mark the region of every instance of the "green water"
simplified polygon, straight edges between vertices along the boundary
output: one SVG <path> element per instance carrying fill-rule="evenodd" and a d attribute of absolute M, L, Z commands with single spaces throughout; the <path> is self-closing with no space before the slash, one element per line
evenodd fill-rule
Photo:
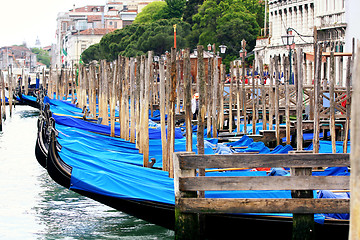
<path fill-rule="evenodd" d="M 26 106 L 17 106 L 10 119 L 7 106 L 7 119 L 3 125 L 3 130 L 0 135 L 0 239 L 90 239 L 173 239 L 174 232 L 125 214 L 62 187 L 54 182 L 37 162 L 34 154 L 36 137 L 36 125 L 38 113 L 36 109 Z"/>

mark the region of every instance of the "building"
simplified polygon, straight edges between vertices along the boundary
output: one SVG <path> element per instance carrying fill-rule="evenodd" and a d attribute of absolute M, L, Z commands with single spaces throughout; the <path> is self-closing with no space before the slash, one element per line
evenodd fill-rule
<path fill-rule="evenodd" d="M 77 8 L 74 5 L 72 9 L 67 12 L 60 12 L 57 17 L 56 43 L 52 48 L 52 66 L 58 66 L 69 67 L 80 62 L 80 54 L 91 45 L 100 42 L 102 36 L 117 29 L 120 29 L 132 23 L 139 12 L 148 4 L 154 0 L 152 0 L 139 2 L 135 0 L 119 2 L 112 0 L 107 0 L 105 5 L 89 5 Z"/>
<path fill-rule="evenodd" d="M 36 54 L 32 53 L 32 51 L 26 47 L 22 46 L 8 46 L 0 48 L 0 68 L 1 70 L 5 70 L 9 67 L 15 68 L 24 69 L 27 71 L 31 72 L 35 70 L 37 61 Z"/>
<path fill-rule="evenodd" d="M 289 47 L 284 44 L 282 37 L 286 40 L 287 30 L 292 30 L 291 32 L 294 37 L 294 43 L 296 48 L 302 48 L 304 52 L 313 52 L 314 34 L 316 30 L 317 41 L 323 44 L 324 51 L 347 52 L 352 52 L 352 37 L 360 38 L 360 30 L 356 25 L 360 18 L 358 11 L 360 6 L 360 2 L 356 0 L 268 0 L 269 27 L 269 32 L 267 36 L 258 38 L 256 44 L 254 51 L 256 60 L 261 57 L 266 64 L 269 64 L 269 58 L 275 55 L 288 56 L 290 52 Z M 306 80 L 308 84 L 313 80 L 313 63 L 306 60 L 305 65 L 307 75 Z M 343 57 L 336 58 L 337 79 L 341 79 L 341 75 L 345 72 L 343 61 Z M 324 80 L 329 76 L 322 76 Z"/>

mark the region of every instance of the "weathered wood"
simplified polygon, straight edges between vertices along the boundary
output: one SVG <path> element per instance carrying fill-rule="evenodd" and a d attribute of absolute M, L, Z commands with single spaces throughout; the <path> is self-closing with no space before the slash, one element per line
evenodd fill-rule
<path fill-rule="evenodd" d="M 141 57 L 139 56 L 137 56 L 136 61 L 136 80 L 135 99 L 135 110 L 136 118 L 135 116 L 136 126 L 136 139 L 135 137 L 136 142 L 136 146 L 139 150 L 140 146 L 139 144 L 140 142 L 140 75 L 141 61 Z"/>
<path fill-rule="evenodd" d="M 279 67 L 280 57 L 278 56 L 276 56 L 274 60 L 275 80 L 275 98 L 274 96 L 275 104 L 275 124 L 276 138 L 276 142 L 278 146 L 280 143 L 280 131 L 279 126 L 280 122 L 279 109 L 279 99 L 280 77 L 280 72 Z"/>
<path fill-rule="evenodd" d="M 217 138 L 217 121 L 218 123 L 217 116 L 217 106 L 218 98 L 219 78 L 218 61 L 217 57 L 215 57 L 213 63 L 213 73 L 212 96 L 212 112 L 211 116 L 212 120 L 212 136 L 213 138 Z"/>
<path fill-rule="evenodd" d="M 176 67 L 177 58 L 176 49 L 172 47 L 171 52 L 171 63 L 170 94 L 170 99 L 169 97 L 170 104 L 169 113 L 168 117 L 170 121 L 168 123 L 168 135 L 170 136 L 170 140 L 168 141 L 169 157 L 169 177 L 173 178 L 174 174 L 173 165 L 173 154 L 175 151 L 175 109 L 176 93 L 177 71 L 179 71 Z"/>
<path fill-rule="evenodd" d="M 290 131 L 290 107 L 289 82 L 290 75 L 288 69 L 289 63 L 289 59 L 288 57 L 284 57 L 284 67 L 283 72 L 284 70 L 285 86 L 285 115 L 286 121 L 285 119 L 286 127 L 286 144 L 289 145 L 291 140 L 290 137 L 291 136 Z"/>
<path fill-rule="evenodd" d="M 199 218 L 197 214 L 187 213 L 182 212 L 179 207 L 179 201 L 185 198 L 190 198 L 198 196 L 196 192 L 189 192 L 180 191 L 179 184 L 179 177 L 194 177 L 196 174 L 195 170 L 181 170 L 179 166 L 179 161 L 176 155 L 180 153 L 174 153 L 174 180 L 175 202 L 175 239 L 199 239 L 200 233 L 199 222 Z M 181 153 L 183 154 L 190 154 L 188 153 Z"/>
<path fill-rule="evenodd" d="M 240 68 L 239 64 L 236 64 L 236 99 L 237 113 L 236 115 L 237 119 L 236 123 L 237 127 L 237 133 L 240 133 L 241 119 L 241 112 L 240 112 L 242 107 L 243 107 L 241 103 L 241 99 L 242 99 L 240 94 L 242 94 L 240 80 Z M 245 130 L 245 125 L 244 128 Z"/>
<path fill-rule="evenodd" d="M 115 116 L 116 98 L 116 87 L 117 69 L 117 65 L 116 63 L 114 64 L 113 79 L 112 84 L 110 90 L 110 122 L 111 130 L 110 135 L 111 137 L 115 137 Z"/>
<path fill-rule="evenodd" d="M 242 91 L 241 95 L 242 99 L 241 101 L 242 105 L 241 110 L 242 108 L 242 113 L 244 125 L 243 127 L 244 131 L 243 130 L 244 134 L 247 134 L 247 111 L 246 96 L 246 92 L 245 83 L 246 79 L 245 72 L 245 54 L 243 54 L 242 61 Z M 243 46 L 243 50 L 245 50 L 245 45 Z M 236 127 L 240 128 L 240 124 L 239 125 Z M 245 42 L 246 41 L 242 40 L 244 43 L 245 44 Z M 238 117 L 239 119 L 239 114 Z M 239 120 L 239 124 L 240 122 Z"/>
<path fill-rule="evenodd" d="M 0 83 L 2 87 L 1 90 L 1 103 L 3 111 L 2 115 L 0 115 L 0 119 L 1 118 L 5 120 L 6 120 L 6 111 L 5 94 L 5 78 L 2 72 L 1 73 L 1 80 L 0 78 L 1 82 Z"/>
<path fill-rule="evenodd" d="M 3 73 L 4 72 L 0 71 L 0 98 L 2 102 L 5 99 L 3 95 L 2 97 L 1 91 L 2 93 L 2 90 L 5 86 L 2 84 L 3 80 Z M 2 125 L 3 121 L 3 111 L 5 111 L 5 109 L 3 109 L 3 105 L 1 101 L 0 103 L 0 131 L 4 130 L 3 129 Z M 20 86 L 21 88 L 21 85 Z"/>
<path fill-rule="evenodd" d="M 160 116 L 161 132 L 162 152 L 162 159 L 163 165 L 162 169 L 165 171 L 168 171 L 168 158 L 167 143 L 166 130 L 165 109 L 166 106 L 165 101 L 165 96 L 166 98 L 165 91 L 165 76 L 164 61 L 162 58 L 160 61 L 159 67 L 160 87 Z"/>
<path fill-rule="evenodd" d="M 313 214 L 301 213 L 293 213 L 293 224 L 292 239 L 312 239 L 314 228 L 314 218 Z M 305 178 L 310 177 L 310 182 L 317 178 L 312 177 L 312 168 L 291 168 L 290 170 L 291 176 L 296 176 Z M 291 193 L 292 198 L 299 199 L 297 198 L 305 199 L 310 199 L 314 198 L 312 189 L 305 190 L 307 189 L 302 190 L 298 190 L 292 190 Z M 324 189 L 321 184 L 317 187 L 314 180 L 314 187 L 316 189 Z M 297 84 L 299 84 L 299 81 L 303 81 L 298 78 Z M 296 183 L 299 185 L 305 184 L 304 183 Z M 349 183 L 348 178 L 345 182 Z"/>
<path fill-rule="evenodd" d="M 230 83 L 229 96 L 229 115 L 228 124 L 229 132 L 232 133 L 233 129 L 232 130 L 233 120 L 233 100 L 233 90 L 235 74 L 234 73 L 235 68 L 234 67 L 234 63 L 232 62 L 230 63 L 231 75 Z"/>
<path fill-rule="evenodd" d="M 204 127 L 206 110 L 205 101 L 205 72 L 203 56 L 203 46 L 199 45 L 201 46 L 197 46 L 198 60 L 198 67 L 197 71 L 198 75 L 197 81 L 199 93 L 199 105 L 198 122 L 197 141 L 197 145 L 198 153 L 200 154 L 204 154 Z"/>
<path fill-rule="evenodd" d="M 322 56 L 321 46 L 318 43 L 314 44 L 315 51 L 314 62 L 314 127 L 313 146 L 313 150 L 314 154 L 319 152 L 319 141 L 320 125 L 319 127 L 320 119 L 319 111 L 320 105 L 319 99 L 320 97 L 320 88 L 321 68 L 321 54 Z"/>
<path fill-rule="evenodd" d="M 10 117 L 12 116 L 13 106 L 13 83 L 12 85 L 13 77 L 12 70 L 13 69 L 9 68 L 8 73 L 8 92 L 9 96 L 8 100 L 9 108 L 9 113 Z"/>
<path fill-rule="evenodd" d="M 256 134 L 256 123 L 257 119 L 256 112 L 256 100 L 254 99 L 258 99 L 258 95 L 254 92 L 258 90 L 256 89 L 255 88 L 255 81 L 257 81 L 256 77 L 255 76 L 255 60 L 253 60 L 252 77 L 252 133 L 253 135 Z"/>
<path fill-rule="evenodd" d="M 212 73 L 213 69 L 213 63 L 212 65 L 214 58 L 212 57 L 208 59 L 208 71 L 207 79 L 205 82 L 205 89 L 206 95 L 204 95 L 207 115 L 206 122 L 206 130 L 207 130 L 206 134 L 208 138 L 211 138 L 211 131 L 212 111 L 212 94 L 213 77 Z"/>
<path fill-rule="evenodd" d="M 181 164 L 181 168 L 185 169 L 198 168 L 240 168 L 279 167 L 321 167 L 326 166 L 330 167 L 337 166 L 349 166 L 349 154 L 302 154 L 298 153 L 293 155 L 287 154 L 260 154 L 252 155 L 254 154 L 230 155 L 201 155 L 187 156 L 185 161 L 184 156 L 179 156 Z M 292 161 L 289 161 L 290 157 Z"/>
<path fill-rule="evenodd" d="M 303 130 L 302 126 L 303 116 L 302 118 L 303 110 L 303 70 L 302 72 L 303 63 L 302 65 L 303 59 L 303 52 L 301 48 L 297 51 L 296 62 L 296 76 L 297 82 L 296 80 L 297 86 L 297 104 L 296 108 L 297 116 L 297 132 L 296 137 L 297 135 L 297 150 L 300 151 L 303 149 Z"/>
<path fill-rule="evenodd" d="M 143 102 L 143 114 L 142 112 L 143 119 L 141 133 L 142 137 L 143 136 L 142 140 L 143 150 L 143 162 L 144 160 L 143 166 L 148 168 L 149 164 L 149 113 L 149 108 L 150 98 L 149 94 L 150 86 L 150 81 L 152 81 L 153 80 L 151 76 L 153 64 L 152 65 L 153 57 L 153 52 L 149 50 L 148 54 L 148 58 L 145 65 L 144 88 L 144 90 L 143 95 L 144 93 Z"/>
<path fill-rule="evenodd" d="M 335 153 L 336 153 L 336 142 L 335 123 L 335 102 L 334 97 L 335 91 L 334 93 L 335 83 L 335 61 L 334 52 L 331 52 L 330 55 L 330 66 L 329 85 L 330 105 L 330 131 L 332 146 L 332 152 Z"/>
<path fill-rule="evenodd" d="M 360 183 L 359 179 L 360 175 L 360 114 L 360 108 L 356 107 L 360 105 L 360 58 L 359 60 L 360 52 L 360 42 L 358 39 L 357 46 L 355 51 L 356 57 L 354 58 L 353 71 L 353 88 L 354 94 L 352 98 L 352 106 L 356 106 L 351 109 L 351 155 L 350 153 L 351 169 L 350 185 L 351 191 L 350 216 L 350 228 L 349 239 L 359 239 L 360 233 Z"/>
<path fill-rule="evenodd" d="M 274 68 L 274 60 L 272 59 L 270 59 L 269 73 L 270 75 L 268 80 L 270 81 L 269 86 L 269 123 L 269 130 L 273 130 L 273 125 L 274 107 L 274 89 L 273 85 L 274 73 L 273 74 Z"/>
<path fill-rule="evenodd" d="M 347 153 L 348 145 L 349 133 L 350 125 L 351 107 L 351 97 L 350 99 L 351 92 L 350 88 L 351 88 L 350 84 L 352 75 L 351 70 L 351 66 L 352 58 L 350 57 L 348 57 L 346 75 L 346 96 L 349 97 L 347 101 L 346 99 L 346 116 L 345 133 L 343 145 L 343 152 L 346 153 Z"/>
<path fill-rule="evenodd" d="M 130 142 L 135 143 L 135 123 L 136 125 L 135 116 L 135 73 L 135 58 L 130 58 L 130 118 L 131 116 L 130 123 Z"/>
<path fill-rule="evenodd" d="M 180 189 L 183 191 L 213 191 L 250 190 L 311 190 L 315 189 L 330 190 L 348 190 L 350 187 L 350 176 L 270 176 L 257 176 L 255 177 L 202 177 L 180 178 Z"/>
<path fill-rule="evenodd" d="M 266 105 L 266 101 L 265 84 L 265 79 L 263 69 L 263 62 L 261 58 L 259 59 L 260 69 L 261 87 L 261 92 L 262 110 L 262 114 L 263 130 L 266 130 L 267 128 Z"/>
<path fill-rule="evenodd" d="M 186 48 L 184 54 L 184 101 L 183 105 L 185 106 L 185 118 L 186 134 L 186 151 L 191 153 L 192 149 L 192 128 L 188 126 L 191 126 L 192 113 L 191 106 L 191 76 L 190 49 Z"/>
<path fill-rule="evenodd" d="M 204 214 L 211 213 L 211 214 L 218 213 L 348 213 L 349 211 L 350 199 L 234 199 L 228 198 L 224 199 L 210 198 L 182 198 L 178 200 L 178 206 L 180 211 L 186 213 L 200 213 Z"/>

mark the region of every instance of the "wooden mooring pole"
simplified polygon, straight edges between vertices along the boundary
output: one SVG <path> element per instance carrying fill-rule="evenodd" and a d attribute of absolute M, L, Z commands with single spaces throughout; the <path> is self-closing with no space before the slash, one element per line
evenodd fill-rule
<path fill-rule="evenodd" d="M 351 192 L 350 213 L 350 230 L 349 239 L 360 239 L 360 178 L 360 113 L 360 108 L 354 107 L 351 111 L 351 145 L 350 162 L 351 166 L 350 187 Z M 352 106 L 357 106 L 360 102 L 360 58 L 359 60 L 360 52 L 360 41 L 357 41 L 356 55 L 353 67 L 353 89 L 354 93 L 352 97 Z"/>

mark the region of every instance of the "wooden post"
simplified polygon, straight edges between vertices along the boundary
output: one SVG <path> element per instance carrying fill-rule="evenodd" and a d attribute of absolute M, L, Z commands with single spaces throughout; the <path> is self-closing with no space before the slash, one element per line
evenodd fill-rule
<path fill-rule="evenodd" d="M 269 84 L 269 130 L 273 130 L 273 124 L 274 106 L 274 96 L 273 79 L 273 71 L 274 71 L 273 67 L 274 59 L 270 59 L 269 73 L 270 73 L 269 79 L 270 83 Z"/>
<path fill-rule="evenodd" d="M 216 56 L 214 57 L 213 72 L 213 83 L 212 88 L 213 86 L 212 93 L 213 100 L 212 103 L 212 112 L 211 116 L 207 116 L 212 118 L 212 136 L 213 138 L 217 138 L 217 111 L 216 113 L 217 108 L 218 94 L 219 83 L 219 79 L 218 60 Z"/>
<path fill-rule="evenodd" d="M 212 58 L 208 58 L 208 73 L 207 80 L 205 84 L 205 92 L 207 93 L 205 97 L 206 110 L 207 114 L 206 123 L 207 137 L 210 138 L 211 136 L 211 126 L 212 114 L 211 112 L 212 108 L 211 109 L 212 101 L 212 82 L 213 84 L 212 75 L 212 71 L 213 67 L 212 62 L 213 62 L 213 58 L 211 57 Z"/>
<path fill-rule="evenodd" d="M 150 75 L 152 71 L 151 72 L 152 68 L 153 52 L 151 51 L 148 52 L 148 58 L 146 63 L 145 61 L 145 71 L 144 82 L 143 103 L 143 115 L 142 113 L 143 119 L 141 133 L 143 137 L 141 143 L 143 147 L 143 166 L 148 168 L 149 164 L 149 101 L 150 103 L 149 98 L 150 82 L 152 79 Z"/>
<path fill-rule="evenodd" d="M 219 129 L 222 130 L 223 130 L 224 126 L 224 85 L 226 77 L 226 71 L 224 63 L 223 65 L 222 63 L 220 67 L 221 71 L 220 76 L 221 76 L 220 85 L 219 97 L 220 101 L 219 112 Z"/>
<path fill-rule="evenodd" d="M 303 149 L 303 131 L 302 127 L 303 101 L 303 73 L 302 69 L 303 65 L 302 63 L 303 59 L 303 52 L 301 48 L 297 53 L 295 67 L 296 65 L 295 73 L 296 77 L 297 95 L 297 106 L 296 110 L 297 114 L 297 130 L 296 128 L 297 134 L 297 150 L 300 151 Z"/>
<path fill-rule="evenodd" d="M 123 104 L 124 109 L 124 113 L 125 117 L 124 124 L 123 128 L 125 128 L 124 132 L 124 136 L 126 141 L 129 141 L 130 136 L 129 135 L 129 122 L 130 118 L 129 113 L 129 89 L 130 75 L 129 70 L 130 72 L 130 63 L 129 58 L 126 57 L 125 60 L 125 77 L 124 88 L 125 88 L 123 92 L 124 96 L 124 106 Z M 151 71 L 153 66 L 151 62 L 151 67 L 150 71 Z M 151 80 L 152 82 L 152 76 L 154 75 L 150 75 Z"/>
<path fill-rule="evenodd" d="M 160 59 L 159 69 L 160 85 L 160 114 L 161 132 L 162 152 L 162 158 L 163 168 L 162 166 L 163 171 L 168 171 L 168 163 L 169 163 L 167 143 L 166 129 L 166 125 L 165 114 L 166 116 L 165 109 L 166 105 L 165 100 L 166 100 L 165 85 L 165 77 L 164 60 Z M 185 128 L 188 129 L 188 127 Z"/>
<path fill-rule="evenodd" d="M 130 125 L 130 142 L 135 143 L 135 100 L 135 58 L 130 58 L 130 105 L 130 118 L 131 116 Z"/>
<path fill-rule="evenodd" d="M 182 74 L 181 67 L 181 63 L 180 56 L 178 56 L 178 59 L 176 61 L 176 68 L 178 69 L 176 77 L 176 114 L 180 114 L 180 109 L 181 91 L 181 87 L 182 85 L 180 84 L 181 80 L 181 72 Z"/>
<path fill-rule="evenodd" d="M 348 146 L 349 130 L 350 124 L 351 106 L 351 92 L 350 85 L 352 74 L 351 70 L 351 66 L 352 58 L 350 57 L 348 57 L 347 65 L 346 78 L 346 97 L 348 98 L 346 101 L 346 117 L 345 134 L 343 145 L 343 152 L 346 153 L 347 153 Z"/>
<path fill-rule="evenodd" d="M 292 239 L 294 240 L 313 239 L 314 235 L 314 214 L 301 214 L 293 213 L 293 224 Z M 313 191 L 311 190 L 292 190 L 291 192 L 292 198 L 313 198 Z M 290 172 L 292 176 L 311 176 L 312 174 L 312 168 L 292 168 L 291 167 Z"/>
<path fill-rule="evenodd" d="M 181 212 L 179 206 L 179 202 L 181 198 L 193 198 L 197 196 L 196 191 L 190 192 L 184 192 L 180 190 L 179 178 L 184 177 L 195 177 L 196 173 L 194 169 L 188 170 L 184 170 L 180 169 L 180 163 L 178 155 L 183 154 L 192 154 L 188 152 L 184 153 L 179 152 L 174 154 L 174 179 L 175 201 L 175 239 L 200 239 L 199 223 L 199 219 L 198 214 L 186 213 Z"/>
<path fill-rule="evenodd" d="M 3 128 L 2 127 L 3 115 L 3 111 L 6 111 L 4 110 L 6 109 L 2 110 L 2 104 L 0 101 L 0 130 L 1 132 Z M 0 90 L 1 92 L 2 90 L 5 86 L 3 86 L 2 81 L 3 76 L 3 72 L 1 70 L 0 73 Z M 4 97 L 4 95 L 3 97 L 0 91 L 0 96 L 1 101 L 3 101 Z M 20 87 L 21 89 L 21 86 Z"/>
<path fill-rule="evenodd" d="M 259 98 L 255 92 L 255 80 L 256 82 L 255 73 L 255 60 L 253 60 L 252 77 L 252 133 L 253 135 L 256 134 L 256 120 L 257 122 L 256 113 L 256 100 L 254 100 Z"/>
<path fill-rule="evenodd" d="M 9 104 L 9 114 L 11 118 L 12 114 L 12 106 L 13 102 L 12 104 L 13 96 L 12 98 L 13 93 L 12 84 L 12 79 L 13 77 L 11 68 L 9 68 L 8 73 L 8 90 L 9 96 L 8 100 Z"/>
<path fill-rule="evenodd" d="M 142 57 L 138 56 L 136 58 L 136 81 L 135 100 L 135 111 L 136 131 L 136 139 L 135 137 L 136 148 L 140 149 L 140 94 L 140 80 L 141 58 Z"/>
<path fill-rule="evenodd" d="M 170 100 L 169 98 L 170 103 L 169 114 L 170 120 L 168 123 L 168 133 L 170 137 L 170 141 L 168 142 L 169 156 L 169 178 L 173 178 L 174 174 L 173 165 L 173 154 L 175 150 L 175 112 L 176 90 L 176 77 L 178 69 L 176 69 L 176 49 L 172 47 L 171 52 L 171 76 L 170 81 L 171 79 L 170 90 Z"/>
<path fill-rule="evenodd" d="M 267 117 L 266 110 L 266 99 L 264 75 L 263 70 L 263 62 L 261 58 L 259 60 L 260 69 L 261 87 L 261 92 L 262 110 L 262 114 L 263 130 L 266 130 L 267 128 L 267 122 L 266 115 Z"/>
<path fill-rule="evenodd" d="M 288 71 L 289 61 L 289 57 L 284 57 L 284 69 L 285 87 L 285 108 L 286 126 L 286 144 L 289 145 L 290 145 L 291 140 L 290 137 L 291 137 L 290 130 L 290 104 L 289 85 L 289 79 L 290 75 Z"/>
<path fill-rule="evenodd" d="M 197 46 L 198 58 L 198 67 L 197 71 L 198 73 L 198 77 L 197 81 L 199 93 L 199 104 L 198 123 L 197 140 L 197 144 L 198 154 L 204 154 L 204 131 L 205 115 L 206 111 L 205 100 L 205 72 L 203 56 L 203 46 L 199 45 L 201 46 Z"/>
<path fill-rule="evenodd" d="M 230 134 L 233 130 L 232 128 L 233 122 L 233 113 L 232 115 L 233 107 L 233 101 L 232 103 L 233 96 L 234 76 L 235 78 L 234 70 L 235 72 L 234 63 L 232 62 L 230 62 L 231 76 L 230 82 L 229 97 L 229 109 L 228 122 L 229 130 Z"/>
<path fill-rule="evenodd" d="M 330 131 L 332 146 L 332 153 L 336 153 L 336 142 L 335 123 L 335 102 L 334 98 L 335 90 L 334 92 L 335 78 L 335 61 L 334 52 L 331 52 L 330 55 L 330 68 L 329 85 L 330 109 Z"/>
<path fill-rule="evenodd" d="M 244 126 L 244 133 L 246 136 L 247 132 L 247 106 L 246 101 L 247 101 L 246 97 L 246 93 L 245 78 L 246 78 L 245 73 L 245 54 L 243 54 L 242 63 L 242 110 Z M 240 125 L 237 126 L 240 128 Z"/>
<path fill-rule="evenodd" d="M 1 101 L 2 99 L 1 103 L 3 111 L 3 114 L 1 115 L 0 116 L 2 119 L 6 120 L 6 111 L 5 94 L 5 81 L 4 77 L 5 78 L 2 72 L 1 73 L 1 87 L 2 85 L 1 94 Z"/>
<path fill-rule="evenodd" d="M 240 95 L 242 93 L 240 89 L 240 69 L 238 64 L 236 64 L 236 96 L 237 114 L 237 133 L 240 133 L 241 119 L 241 113 L 240 111 L 242 107 L 243 107 L 241 103 L 241 99 L 242 99 Z M 244 79 L 243 80 L 244 82 Z"/>
<path fill-rule="evenodd" d="M 275 58 L 275 121 L 276 139 L 277 145 L 280 145 L 280 136 L 279 121 L 280 123 L 279 114 L 279 98 L 280 78 L 279 80 L 280 75 L 279 66 L 280 58 L 281 57 L 277 56 Z"/>
<path fill-rule="evenodd" d="M 359 179 L 360 173 L 360 133 L 360 108 L 354 107 L 351 111 L 351 141 L 352 141 L 350 157 L 351 172 L 350 181 L 351 198 L 350 205 L 350 228 L 349 239 L 359 239 L 360 233 L 360 183 Z M 360 94 L 358 94 L 360 91 L 360 58 L 359 60 L 360 52 L 360 42 L 357 41 L 356 53 L 356 57 L 354 58 L 353 71 L 353 92 L 357 94 L 352 95 L 352 106 L 357 106 L 357 104 L 360 104 Z"/>
<path fill-rule="evenodd" d="M 319 111 L 320 107 L 319 104 L 320 87 L 321 67 L 321 54 L 322 56 L 321 46 L 317 43 L 315 43 L 314 65 L 314 127 L 313 148 L 313 152 L 318 154 L 319 150 L 319 141 L 320 125 L 319 127 L 320 119 L 320 115 Z"/>
<path fill-rule="evenodd" d="M 117 65 L 116 63 L 114 64 L 113 77 L 112 82 L 110 90 L 110 121 L 111 131 L 110 135 L 111 137 L 115 137 L 115 116 L 116 98 L 116 87 L 117 69 Z"/>
<path fill-rule="evenodd" d="M 192 130 L 191 121 L 192 117 L 191 104 L 191 70 L 190 53 L 190 49 L 186 48 L 184 54 L 184 62 L 183 66 L 184 72 L 184 100 L 183 104 L 185 107 L 185 116 L 186 136 L 186 151 L 191 153 L 192 149 Z"/>

